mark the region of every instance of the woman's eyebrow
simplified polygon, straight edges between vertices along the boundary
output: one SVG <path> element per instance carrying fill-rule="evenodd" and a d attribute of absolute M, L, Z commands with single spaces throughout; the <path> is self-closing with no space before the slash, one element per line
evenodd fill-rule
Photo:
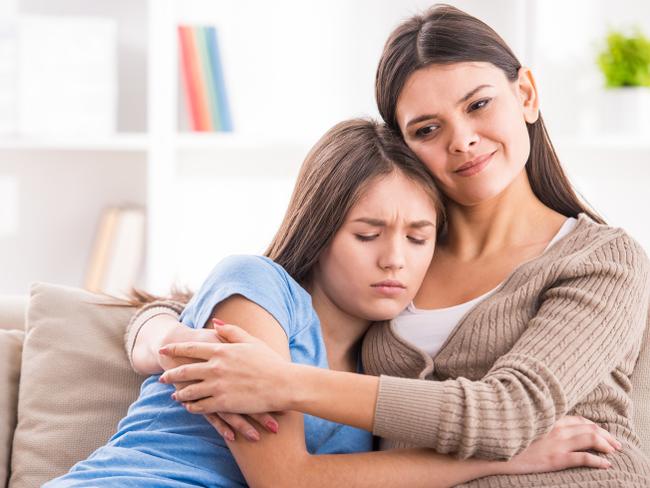
<path fill-rule="evenodd" d="M 377 218 L 359 217 L 351 222 L 358 222 L 365 223 L 372 226 L 379 227 L 383 227 L 387 226 L 386 220 L 376 219 Z M 420 220 L 416 221 L 413 221 L 408 224 L 408 227 L 415 228 L 421 228 L 429 226 L 436 226 L 431 221 L 427 220 Z"/>
<path fill-rule="evenodd" d="M 491 87 L 494 85 L 483 84 L 478 86 L 470 91 L 459 100 L 455 105 L 459 105 L 465 102 L 483 88 Z M 407 128 L 412 125 L 426 120 L 438 118 L 438 114 L 424 114 L 410 120 L 406 125 Z"/>
<path fill-rule="evenodd" d="M 486 84 L 482 84 L 475 88 L 469 92 L 458 101 L 457 104 L 458 105 L 465 102 L 475 94 L 482 89 L 488 87 L 492 87 L 492 85 Z"/>

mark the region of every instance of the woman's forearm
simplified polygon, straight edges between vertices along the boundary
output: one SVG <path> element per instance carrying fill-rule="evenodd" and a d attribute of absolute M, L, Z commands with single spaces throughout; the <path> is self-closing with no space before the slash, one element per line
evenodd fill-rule
<path fill-rule="evenodd" d="M 289 387 L 289 409 L 298 411 L 369 431 L 373 430 L 374 414 L 379 385 L 379 378 L 374 376 L 336 371 L 302 365 L 291 365 L 291 377 L 288 382 Z M 335 399 L 332 397 L 335 391 Z"/>

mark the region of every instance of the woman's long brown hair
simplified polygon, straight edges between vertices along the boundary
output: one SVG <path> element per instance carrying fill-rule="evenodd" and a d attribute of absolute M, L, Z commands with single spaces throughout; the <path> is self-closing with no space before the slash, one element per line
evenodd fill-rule
<path fill-rule="evenodd" d="M 521 64 L 502 38 L 490 27 L 478 19 L 452 6 L 440 4 L 403 22 L 391 34 L 385 45 L 376 74 L 376 99 L 380 114 L 389 127 L 399 133 L 400 129 L 396 119 L 396 108 L 399 95 L 406 81 L 415 71 L 434 64 L 449 64 L 461 62 L 488 62 L 501 69 L 511 82 L 517 79 Z M 555 150 L 550 140 L 540 112 L 538 120 L 532 124 L 527 124 L 531 150 L 526 165 L 527 174 L 534 194 L 548 207 L 568 217 L 574 217 L 583 212 L 599 223 L 604 223 L 603 219 L 589 206 L 578 197 L 562 168 Z"/>
<path fill-rule="evenodd" d="M 282 266 L 295 280 L 304 285 L 309 284 L 313 270 L 321 255 L 343 223 L 347 214 L 364 193 L 369 184 L 381 177 L 385 177 L 398 171 L 411 180 L 421 185 L 433 202 L 437 211 L 437 227 L 444 224 L 444 211 L 440 195 L 430 174 L 397 134 L 384 125 L 368 119 L 353 119 L 336 124 L 314 146 L 307 155 L 299 173 L 289 205 L 279 229 L 264 254 Z M 162 298 L 139 290 L 133 290 L 131 294 L 131 305 L 140 306 Z M 175 289 L 169 298 L 186 304 L 193 295 L 187 290 Z"/>

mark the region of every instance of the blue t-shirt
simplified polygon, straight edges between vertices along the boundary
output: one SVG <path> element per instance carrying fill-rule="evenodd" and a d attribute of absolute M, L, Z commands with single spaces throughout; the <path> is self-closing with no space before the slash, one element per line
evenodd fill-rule
<path fill-rule="evenodd" d="M 172 487 L 205 486 L 234 487 L 246 486 L 245 480 L 225 442 L 202 415 L 190 414 L 177 402 L 171 399 L 174 387 L 158 382 L 159 375 L 153 375 L 143 382 L 139 398 L 131 405 L 125 418 L 120 421 L 117 433 L 102 447 L 97 450 L 87 459 L 76 464 L 68 474 L 47 483 L 45 487 L 75 487 L 86 486 Z M 310 295 L 280 266 L 268 258 L 257 256 L 232 256 L 217 265 L 199 291 L 188 304 L 181 316 L 181 321 L 189 327 L 202 328 L 208 320 L 215 306 L 230 296 L 238 294 L 261 306 L 273 316 L 287 333 L 292 362 L 329 368 L 319 320 L 312 306 Z M 304 425 L 307 449 L 312 454 L 352 453 L 372 450 L 372 435 L 365 431 L 311 416 L 304 415 Z"/>

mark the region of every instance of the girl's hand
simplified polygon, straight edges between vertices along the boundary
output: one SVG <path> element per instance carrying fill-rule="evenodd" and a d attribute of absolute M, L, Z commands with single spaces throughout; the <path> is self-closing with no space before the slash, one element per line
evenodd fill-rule
<path fill-rule="evenodd" d="M 548 434 L 536 440 L 526 449 L 504 465 L 505 470 L 504 474 L 524 474 L 557 471 L 575 467 L 608 468 L 612 465 L 606 458 L 586 451 L 591 450 L 606 454 L 611 454 L 623 446 L 607 431 L 589 420 L 576 416 L 567 416 L 560 419 Z"/>

